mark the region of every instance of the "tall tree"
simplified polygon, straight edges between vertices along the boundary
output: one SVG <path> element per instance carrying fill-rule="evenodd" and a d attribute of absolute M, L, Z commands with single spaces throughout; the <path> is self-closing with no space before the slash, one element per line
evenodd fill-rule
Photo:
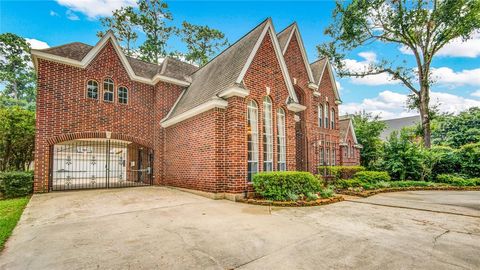
<path fill-rule="evenodd" d="M 363 147 L 362 151 L 360 151 L 361 159 L 361 165 L 366 167 L 368 169 L 375 169 L 378 160 L 381 154 L 382 147 L 382 143 L 379 137 L 381 133 L 385 128 L 386 126 L 384 122 L 380 121 L 378 116 L 374 116 L 371 114 L 362 112 L 354 115 L 353 118 L 355 133 L 358 141 Z"/>
<path fill-rule="evenodd" d="M 429 111 L 430 91 L 433 80 L 431 73 L 431 64 L 436 54 L 447 44 L 454 39 L 459 38 L 466 40 L 471 38 L 473 33 L 480 29 L 480 0 L 354 0 L 350 2 L 337 2 L 336 7 L 333 12 L 333 23 L 325 30 L 326 34 L 332 37 L 332 41 L 321 45 L 317 47 L 320 55 L 329 57 L 333 61 L 339 75 L 361 77 L 383 73 L 390 74 L 392 78 L 401 82 L 412 92 L 421 116 L 424 145 L 429 148 L 431 144 L 430 115 Z M 349 70 L 346 66 L 344 61 L 347 53 L 361 46 L 370 44 L 374 42 L 390 43 L 406 48 L 412 52 L 411 58 L 415 62 L 414 66 L 407 66 L 408 56 L 389 57 L 373 63 L 361 70 Z M 396 58 L 405 60 L 397 63 Z"/>
<path fill-rule="evenodd" d="M 161 0 L 139 0 L 138 3 L 137 23 L 142 29 L 146 36 L 146 40 L 140 47 L 140 53 L 143 60 L 155 63 L 159 63 L 161 57 L 167 56 L 167 52 L 166 48 L 167 42 L 171 35 L 174 28 L 170 26 L 167 26 L 167 21 L 172 21 L 172 16 L 168 9 L 168 5 Z"/>
<path fill-rule="evenodd" d="M 220 49 L 228 44 L 228 42 L 224 35 L 221 31 L 207 27 L 209 26 L 194 25 L 184 21 L 182 24 L 182 28 L 180 32 L 182 39 L 186 44 L 188 51 L 185 56 L 187 61 L 191 61 L 201 66 L 205 65 L 213 55 L 219 51 Z"/>
<path fill-rule="evenodd" d="M 5 33 L 0 35 L 0 83 L 5 86 L 0 95 L 5 95 L 18 100 L 25 100 L 32 103 L 35 99 L 35 74 L 31 65 L 30 46 L 25 39 L 14 34 L 10 33 Z"/>
<path fill-rule="evenodd" d="M 137 16 L 135 12 L 133 7 L 129 6 L 130 7 L 123 7 L 114 11 L 111 17 L 105 17 L 100 19 L 102 26 L 110 30 L 112 30 L 118 41 L 123 44 L 124 50 L 126 55 L 131 56 L 133 53 L 133 46 L 139 35 L 135 31 L 135 27 Z M 98 31 L 97 36 L 101 37 L 106 33 L 103 31 Z"/>

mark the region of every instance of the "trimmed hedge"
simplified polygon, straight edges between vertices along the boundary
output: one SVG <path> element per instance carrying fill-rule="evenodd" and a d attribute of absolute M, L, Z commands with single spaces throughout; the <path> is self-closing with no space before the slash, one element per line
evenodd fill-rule
<path fill-rule="evenodd" d="M 0 172 L 0 191 L 3 195 L 3 197 L 8 198 L 12 198 L 26 196 L 33 192 L 33 172 L 26 172 L 13 171 L 9 172 Z"/>
<path fill-rule="evenodd" d="M 376 183 L 382 181 L 390 181 L 391 179 L 387 172 L 373 171 L 362 171 L 355 173 L 354 178 L 354 179 L 358 179 L 360 181 L 366 183 Z"/>
<path fill-rule="evenodd" d="M 316 193 L 322 191 L 320 180 L 308 172 L 263 172 L 255 174 L 253 178 L 253 186 L 256 192 L 265 198 L 268 199 L 279 201 L 293 200 L 300 195 L 306 195 L 309 193 Z"/>
<path fill-rule="evenodd" d="M 341 189 L 346 189 L 356 187 L 361 187 L 363 183 L 360 180 L 356 179 L 342 179 L 335 182 L 335 187 Z"/>
<path fill-rule="evenodd" d="M 445 183 L 454 186 L 475 186 L 480 185 L 480 178 L 466 179 L 463 177 L 458 175 L 452 174 L 438 174 L 436 180 L 440 183 Z"/>
<path fill-rule="evenodd" d="M 335 180 L 342 179 L 349 179 L 353 178 L 354 174 L 361 171 L 365 171 L 365 167 L 361 166 L 319 166 L 318 169 L 320 174 L 323 174 L 324 170 L 326 170 L 328 175 L 328 173 L 329 173 L 335 177 Z"/>

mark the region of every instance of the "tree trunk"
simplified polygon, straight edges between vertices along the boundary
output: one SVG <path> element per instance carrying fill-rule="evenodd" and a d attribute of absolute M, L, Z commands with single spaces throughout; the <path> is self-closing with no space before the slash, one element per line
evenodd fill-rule
<path fill-rule="evenodd" d="M 431 135 L 430 122 L 429 101 L 429 89 L 425 87 L 422 87 L 419 98 L 419 110 L 421 118 L 422 127 L 423 135 L 424 145 L 427 149 L 431 147 Z"/>

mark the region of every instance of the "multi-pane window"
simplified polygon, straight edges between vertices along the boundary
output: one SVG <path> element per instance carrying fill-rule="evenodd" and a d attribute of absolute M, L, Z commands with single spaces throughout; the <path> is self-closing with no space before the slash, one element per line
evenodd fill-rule
<path fill-rule="evenodd" d="M 278 156 L 278 171 L 285 171 L 286 169 L 286 146 L 285 125 L 285 112 L 281 107 L 277 112 L 277 142 L 278 150 L 277 148 Z"/>
<path fill-rule="evenodd" d="M 330 144 L 328 141 L 326 144 L 326 155 L 325 157 L 326 165 L 330 165 Z"/>
<path fill-rule="evenodd" d="M 332 149 L 332 161 L 331 163 L 334 167 L 336 164 L 336 152 L 335 145 Z"/>
<path fill-rule="evenodd" d="M 103 85 L 104 97 L 104 101 L 111 102 L 115 101 L 114 100 L 114 83 L 112 79 L 108 78 L 104 80 Z"/>
<path fill-rule="evenodd" d="M 96 99 L 98 99 L 98 84 L 97 82 L 93 80 L 89 80 L 87 83 L 87 98 Z"/>
<path fill-rule="evenodd" d="M 273 171 L 273 136 L 272 113 L 272 103 L 270 98 L 267 95 L 263 100 L 263 139 L 263 149 L 264 155 L 263 153 L 264 164 L 263 171 Z"/>
<path fill-rule="evenodd" d="M 325 128 L 329 128 L 329 107 L 328 103 L 325 103 L 324 110 L 325 124 Z"/>
<path fill-rule="evenodd" d="M 122 104 L 127 104 L 128 102 L 128 89 L 126 87 L 120 86 L 118 89 L 118 102 Z"/>
<path fill-rule="evenodd" d="M 248 181 L 251 181 L 254 174 L 258 173 L 258 162 L 259 158 L 258 153 L 259 152 L 258 147 L 258 107 L 255 101 L 249 101 L 247 108 L 247 132 L 248 154 L 248 160 L 247 177 Z"/>
<path fill-rule="evenodd" d="M 319 105 L 318 108 L 318 123 L 319 127 L 322 127 L 323 126 L 322 121 L 323 123 L 323 119 L 322 117 L 323 111 L 322 111 L 323 109 L 321 105 Z"/>
<path fill-rule="evenodd" d="M 323 166 L 324 164 L 324 149 L 322 145 L 320 148 L 319 155 L 320 165 Z"/>
<path fill-rule="evenodd" d="M 331 128 L 334 129 L 335 127 L 335 110 L 333 107 L 331 110 L 331 117 L 330 115 L 331 121 Z"/>

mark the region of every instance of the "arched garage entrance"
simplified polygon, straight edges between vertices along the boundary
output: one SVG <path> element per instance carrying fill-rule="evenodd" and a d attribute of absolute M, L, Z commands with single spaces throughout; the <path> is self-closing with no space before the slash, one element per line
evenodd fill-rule
<path fill-rule="evenodd" d="M 153 151 L 136 143 L 121 140 L 107 139 L 80 139 L 56 143 L 51 149 L 52 153 L 50 190 L 56 191 L 61 190 L 107 188 L 144 186 L 152 184 L 152 173 Z"/>

